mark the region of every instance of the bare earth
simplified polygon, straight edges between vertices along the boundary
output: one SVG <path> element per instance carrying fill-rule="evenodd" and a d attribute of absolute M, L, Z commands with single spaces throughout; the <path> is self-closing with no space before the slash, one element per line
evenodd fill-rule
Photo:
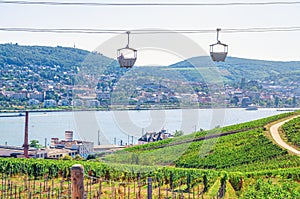
<path fill-rule="evenodd" d="M 284 142 L 280 136 L 279 131 L 278 132 L 279 127 L 283 125 L 285 123 L 297 117 L 299 117 L 300 116 L 296 116 L 296 117 L 294 117 L 290 119 L 286 120 L 282 122 L 280 122 L 271 126 L 270 131 L 271 134 L 273 138 L 277 144 L 291 152 L 297 154 L 295 155 L 300 155 L 300 151 L 297 150 L 286 143 Z"/>

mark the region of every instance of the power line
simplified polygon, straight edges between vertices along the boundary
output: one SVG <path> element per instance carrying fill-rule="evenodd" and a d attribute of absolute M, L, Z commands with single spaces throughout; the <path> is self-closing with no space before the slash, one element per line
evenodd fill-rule
<path fill-rule="evenodd" d="M 122 34 L 127 32 L 129 30 L 121 29 L 79 29 L 57 28 L 22 28 L 0 27 L 0 31 L 15 32 L 21 32 L 44 33 L 53 33 L 76 34 Z M 268 27 L 250 28 L 228 29 L 222 29 L 222 33 L 253 33 L 276 32 L 287 32 L 300 31 L 300 26 L 289 27 Z M 130 30 L 131 34 L 171 34 L 175 33 L 188 34 L 197 34 L 210 33 L 214 33 L 217 31 L 214 29 L 182 29 L 170 30 L 150 29 L 143 30 Z"/>
<path fill-rule="evenodd" d="M 70 2 L 48 1 L 35 1 L 37 2 L 29 1 L 0 1 L 0 4 L 10 4 L 31 5 L 39 5 L 60 6 L 132 6 L 130 7 L 139 6 L 256 6 L 277 5 L 291 5 L 300 4 L 300 1 L 280 1 L 258 2 L 238 2 L 216 3 L 111 3 L 89 2 Z"/>

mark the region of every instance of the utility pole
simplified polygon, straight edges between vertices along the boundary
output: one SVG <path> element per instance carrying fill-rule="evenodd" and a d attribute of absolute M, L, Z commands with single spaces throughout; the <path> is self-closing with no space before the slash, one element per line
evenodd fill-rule
<path fill-rule="evenodd" d="M 130 135 L 128 133 L 128 140 L 127 145 L 130 145 L 130 142 L 129 144 L 130 140 Z"/>
<path fill-rule="evenodd" d="M 29 158 L 28 153 L 29 148 L 28 139 L 28 125 L 29 113 L 30 112 L 26 111 L 25 120 L 25 131 L 24 142 L 23 146 L 24 150 L 24 154 L 25 158 Z"/>
<path fill-rule="evenodd" d="M 100 130 L 98 130 L 98 145 L 100 145 Z"/>
<path fill-rule="evenodd" d="M 133 142 L 134 137 L 132 135 L 132 146 L 133 144 L 134 140 Z"/>

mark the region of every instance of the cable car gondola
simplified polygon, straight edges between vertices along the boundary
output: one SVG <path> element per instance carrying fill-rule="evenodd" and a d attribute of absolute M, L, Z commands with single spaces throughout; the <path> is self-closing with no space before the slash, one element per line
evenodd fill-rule
<path fill-rule="evenodd" d="M 126 32 L 128 36 L 128 42 L 126 47 L 125 48 L 121 48 L 117 50 L 117 57 L 119 64 L 121 68 L 132 68 L 134 65 L 136 61 L 137 57 L 137 50 L 134 49 L 129 47 L 129 39 L 130 31 Z M 125 53 L 128 54 L 128 53 L 130 50 L 133 54 L 133 56 L 129 57 L 129 55 L 128 55 L 124 55 Z"/>
<path fill-rule="evenodd" d="M 210 55 L 213 61 L 218 62 L 224 62 L 227 56 L 228 52 L 228 45 L 226 44 L 221 43 L 219 40 L 219 33 L 221 30 L 222 29 L 217 29 L 217 43 L 210 45 Z M 219 51 L 215 52 L 214 49 L 214 47 L 219 46 L 223 46 L 224 51 Z"/>

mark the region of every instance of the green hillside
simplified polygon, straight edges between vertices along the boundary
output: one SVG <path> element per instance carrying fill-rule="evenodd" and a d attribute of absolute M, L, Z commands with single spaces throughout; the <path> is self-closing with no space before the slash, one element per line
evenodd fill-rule
<path fill-rule="evenodd" d="M 298 81 L 300 73 L 300 62 L 289 62 L 269 61 L 246 59 L 231 57 L 227 57 L 226 62 L 214 63 L 212 62 L 209 57 L 195 57 L 169 66 L 161 67 L 147 67 L 148 72 L 152 73 L 152 72 L 168 70 L 176 70 L 178 74 L 182 75 L 187 81 L 201 81 L 203 80 L 199 71 L 195 70 L 193 66 L 201 66 L 212 67 L 217 66 L 224 81 L 239 81 L 243 77 L 247 78 L 247 80 L 262 80 L 266 78 L 275 80 L 280 82 L 291 81 Z M 75 71 L 76 67 L 80 68 L 84 66 L 96 72 L 101 73 L 107 69 L 115 71 L 119 71 L 118 65 L 113 59 L 106 57 L 99 53 L 74 48 L 57 46 L 58 47 L 40 46 L 23 46 L 16 44 L 0 44 L 0 69 L 5 65 L 28 66 L 60 66 L 63 71 Z"/>
<path fill-rule="evenodd" d="M 295 76 L 299 79 L 300 73 L 300 62 L 298 61 L 285 62 L 275 61 L 271 61 L 257 60 L 238 58 L 232 57 L 228 57 L 225 62 L 217 62 L 213 64 L 209 62 L 208 57 L 196 57 L 168 66 L 171 68 L 181 69 L 187 78 L 194 79 L 196 75 L 195 71 L 191 69 L 195 66 L 203 66 L 207 65 L 212 66 L 216 66 L 219 70 L 225 81 L 240 81 L 243 76 L 248 80 L 259 80 L 270 79 L 274 80 L 283 79 L 290 79 L 290 75 Z"/>
<path fill-rule="evenodd" d="M 129 148 L 112 155 L 105 157 L 105 161 L 129 164 L 150 165 L 170 165 L 178 167 L 221 170 L 234 171 L 251 171 L 283 168 L 300 167 L 300 158 L 298 157 L 289 155 L 287 151 L 283 150 L 272 142 L 267 136 L 267 132 L 264 126 L 271 122 L 287 117 L 293 113 L 284 114 L 246 123 L 221 128 L 217 128 L 210 131 L 204 131 L 189 135 L 176 138 Z"/>
<path fill-rule="evenodd" d="M 298 117 L 286 123 L 282 126 L 283 134 L 284 134 L 286 138 L 289 143 L 297 148 L 300 148 L 300 117 Z"/>
<path fill-rule="evenodd" d="M 208 131 L 198 132 L 194 134 L 129 148 L 111 155 L 107 155 L 104 159 L 107 163 L 131 164 L 144 165 L 161 165 L 167 167 L 171 166 L 177 168 L 195 168 L 206 171 L 216 171 L 220 172 L 217 178 L 213 178 L 208 191 L 202 196 L 205 198 L 212 198 L 219 194 L 222 190 L 226 189 L 225 198 L 298 198 L 300 193 L 300 186 L 299 182 L 300 174 L 300 156 L 291 155 L 285 150 L 274 144 L 269 135 L 267 125 L 269 124 L 292 116 L 299 113 L 287 113 L 258 120 L 222 128 L 218 128 Z M 290 124 L 294 124 L 295 120 Z"/>
<path fill-rule="evenodd" d="M 59 46 L 55 47 L 43 46 L 23 46 L 15 44 L 0 44 L 0 66 L 7 64 L 11 65 L 24 66 L 34 65 L 43 66 L 51 66 L 58 65 L 66 69 L 70 69 L 75 66 L 79 67 L 83 63 L 87 62 L 89 64 L 94 64 L 90 61 L 100 60 L 102 61 L 97 64 L 101 63 L 103 65 L 110 63 L 113 60 L 98 53 L 92 53 L 88 51 L 75 48 L 63 47 Z"/>

